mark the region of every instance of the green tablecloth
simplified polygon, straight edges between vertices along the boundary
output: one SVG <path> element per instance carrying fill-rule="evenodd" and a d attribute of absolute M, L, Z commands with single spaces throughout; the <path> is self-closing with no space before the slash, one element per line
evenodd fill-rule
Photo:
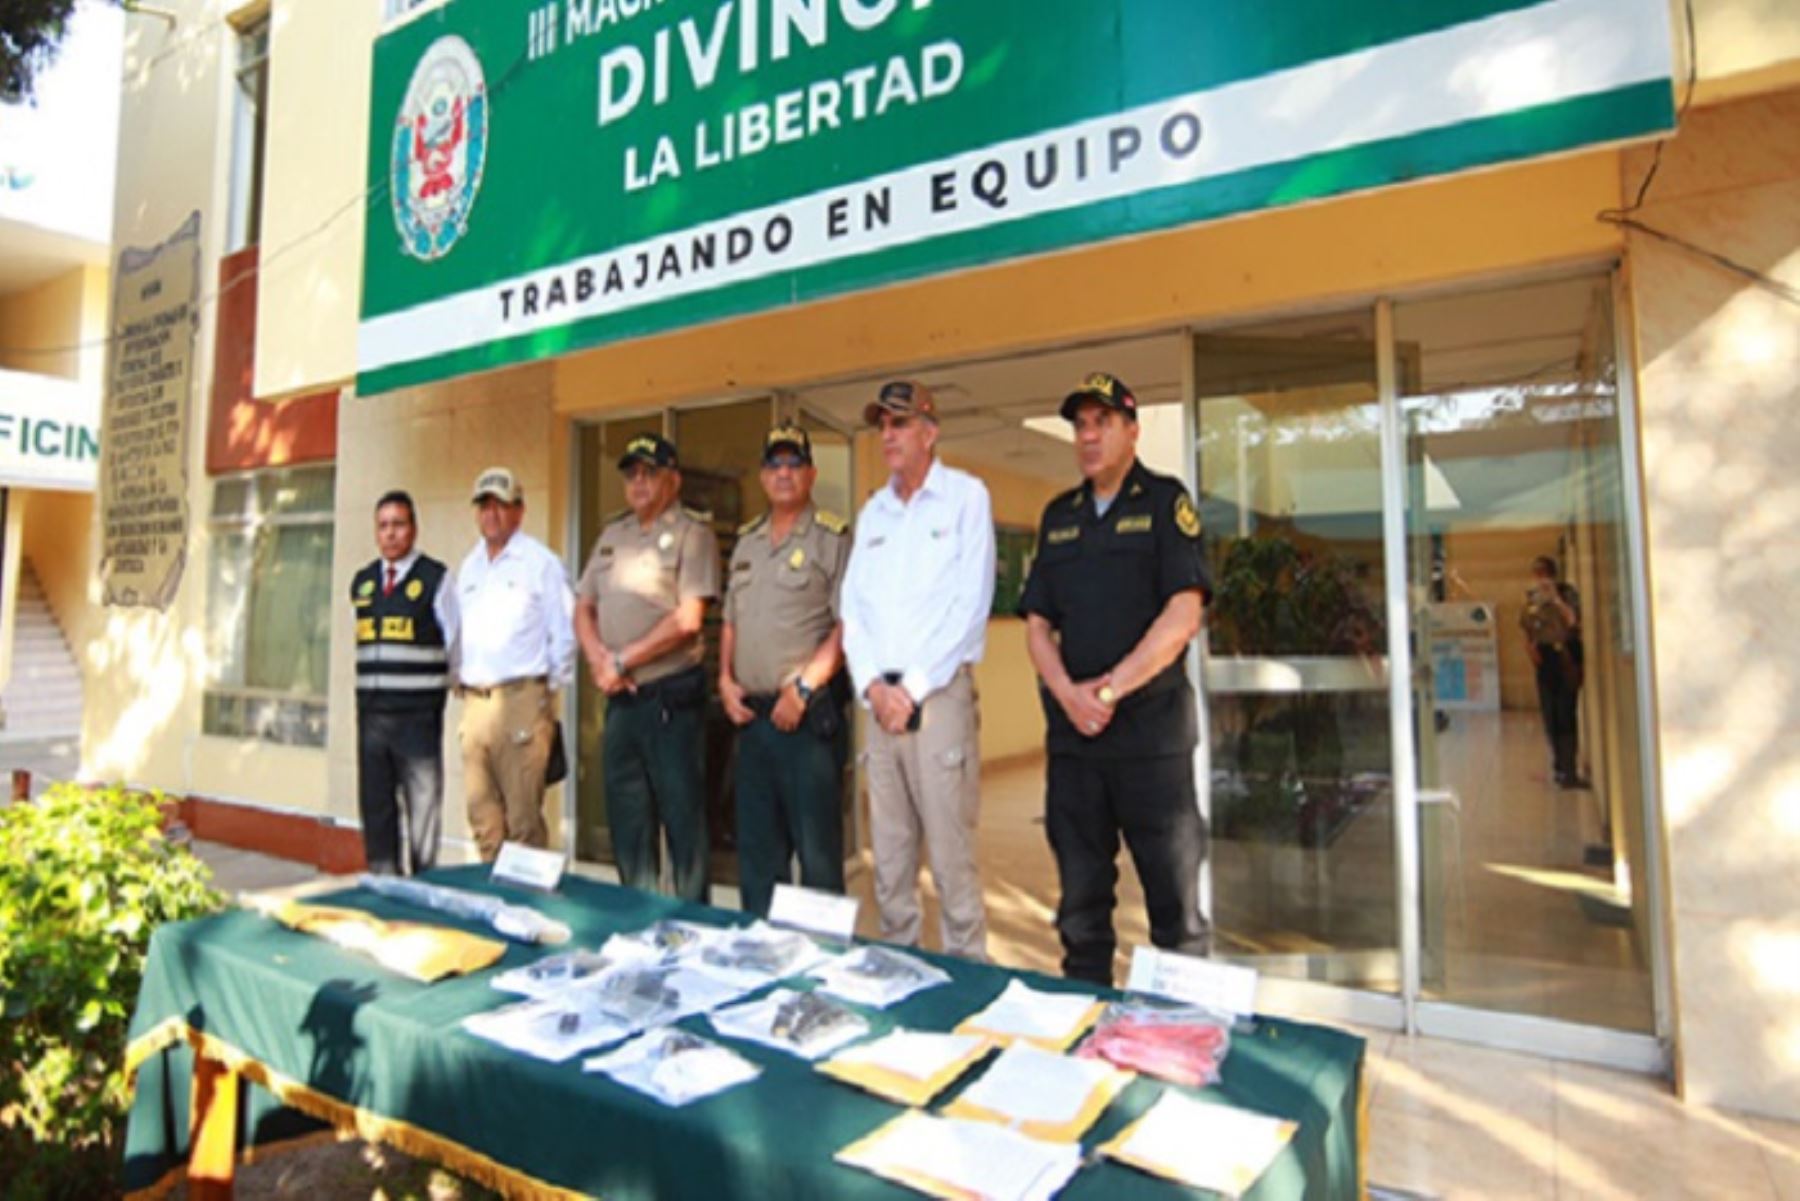
<path fill-rule="evenodd" d="M 514 1194 L 576 1192 L 622 1201 L 637 1198 L 902 1198 L 913 1193 L 832 1161 L 832 1153 L 897 1115 L 901 1109 L 822 1076 L 795 1058 L 756 1045 L 732 1044 L 766 1070 L 751 1084 L 674 1111 L 580 1068 L 580 1058 L 555 1066 L 511 1053 L 459 1030 L 460 1019 L 512 999 L 491 989 L 491 977 L 547 952 L 513 944 L 495 969 L 424 986 L 246 910 L 158 930 L 131 1029 L 137 1051 L 168 1042 L 171 1031 L 203 1033 L 209 1050 L 234 1052 L 303 1087 L 313 1112 L 379 1135 L 381 1122 L 397 1137 L 424 1132 L 412 1147 L 462 1148 L 463 1166 Z M 1257 1199 L 1357 1197 L 1363 1041 L 1336 1030 L 1266 1018 L 1236 1037 L 1214 1098 L 1300 1123 L 1299 1135 L 1249 1196 Z M 150 1053 L 140 1066 L 127 1140 L 126 1187 L 138 1191 L 166 1179 L 187 1157 L 192 1050 L 186 1040 Z M 559 895 L 528 900 L 571 926 L 580 947 L 669 915 L 716 923 L 743 923 L 745 917 L 571 877 Z M 1045 989 L 1093 991 L 1061 980 L 932 956 L 954 979 L 875 1016 L 879 1025 L 944 1031 L 989 1002 L 1016 976 Z M 1195 1194 L 1103 1160 L 1081 1170 L 1061 1196 L 1112 1201 Z M 296 1117 L 260 1089 L 249 1089 L 241 1116 L 241 1146 L 293 1137 Z M 1083 1142 L 1090 1147 L 1110 1137 L 1149 1106 L 1166 1086 L 1140 1077 L 1121 1095 Z M 381 916 L 453 923 L 354 888 L 318 901 L 356 906 Z M 440 883 L 490 892 L 485 868 L 443 869 L 426 877 Z M 682 1024 L 709 1034 L 703 1016 Z"/>

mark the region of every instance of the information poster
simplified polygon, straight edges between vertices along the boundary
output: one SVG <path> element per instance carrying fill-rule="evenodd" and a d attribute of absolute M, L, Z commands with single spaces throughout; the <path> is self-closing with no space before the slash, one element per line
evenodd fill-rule
<path fill-rule="evenodd" d="M 1447 710 L 1497 711 L 1500 705 L 1500 686 L 1494 605 L 1487 602 L 1434 603 L 1429 607 L 1431 631 L 1430 646 L 1437 708 Z"/>
<path fill-rule="evenodd" d="M 188 531 L 187 462 L 200 271 L 200 215 L 196 211 L 167 241 L 151 249 L 129 248 L 120 253 L 115 279 L 107 387 L 102 422 L 101 500 L 103 536 L 100 570 L 107 606 L 166 608 L 178 589 L 185 563 Z"/>

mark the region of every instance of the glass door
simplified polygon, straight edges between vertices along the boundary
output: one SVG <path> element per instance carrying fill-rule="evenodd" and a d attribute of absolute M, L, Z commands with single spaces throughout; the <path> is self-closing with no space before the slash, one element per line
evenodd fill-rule
<path fill-rule="evenodd" d="M 1421 999 L 1645 1035 L 1656 1031 L 1650 961 L 1656 937 L 1650 904 L 1634 609 L 1610 276 L 1598 275 L 1394 305 L 1395 346 L 1419 368 L 1399 381 L 1405 480 L 1405 533 L 1419 811 Z"/>
<path fill-rule="evenodd" d="M 1215 954 L 1255 965 L 1265 975 L 1396 994 L 1400 981 L 1383 542 L 1379 390 L 1373 313 L 1364 311 L 1195 337 L 1199 501 L 1216 591 L 1208 616 L 1204 682 L 1210 722 L 1211 875 Z"/>

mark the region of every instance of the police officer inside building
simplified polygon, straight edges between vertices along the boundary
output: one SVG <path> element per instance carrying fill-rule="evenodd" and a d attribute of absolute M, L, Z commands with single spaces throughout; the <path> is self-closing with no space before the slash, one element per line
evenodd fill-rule
<path fill-rule="evenodd" d="M 709 517 L 680 506 L 681 477 L 676 446 L 659 436 L 641 435 L 631 439 L 618 463 L 629 508 L 605 524 L 577 586 L 576 633 L 596 686 L 608 699 L 602 744 L 602 767 L 612 841 L 623 884 L 648 891 L 658 887 L 661 842 L 666 834 L 675 895 L 691 901 L 707 900 L 708 849 L 704 799 L 704 707 L 707 695 L 702 632 L 705 604 L 718 596 L 719 552 Z"/>
<path fill-rule="evenodd" d="M 1198 514 L 1181 482 L 1149 471 L 1137 460 L 1138 405 L 1130 389 L 1112 375 L 1094 374 L 1065 399 L 1060 414 L 1074 427 L 1076 460 L 1085 482 L 1053 499 L 1042 515 L 1036 554 L 1020 605 L 1048 719 L 1047 827 L 1062 890 L 1056 917 L 1066 976 L 1111 985 L 1116 941 L 1112 921 L 1121 835 L 1143 884 L 1153 944 L 1181 953 L 1203 955 L 1209 950 L 1209 929 L 1199 907 L 1199 872 L 1206 852 L 1207 830 L 1198 806 L 1193 753 L 1198 745 L 1197 701 L 1183 666 L 1184 651 L 1201 628 L 1203 605 L 1212 593 Z"/>
<path fill-rule="evenodd" d="M 719 690 L 727 716 L 738 728 L 735 798 L 742 901 L 745 911 L 766 917 L 775 884 L 792 882 L 791 861 L 797 856 L 802 887 L 838 893 L 844 891 L 841 787 L 849 737 L 845 709 L 848 699 L 836 605 L 850 549 L 845 519 L 816 508 L 811 496 L 816 476 L 809 434 L 789 423 L 772 429 L 764 439 L 760 482 L 771 509 L 741 529 L 728 570 L 721 643 Z"/>
<path fill-rule="evenodd" d="M 375 535 L 379 556 L 354 575 L 350 591 L 356 622 L 356 673 L 359 809 L 367 869 L 376 874 L 409 874 L 433 868 L 439 851 L 444 776 L 442 754 L 444 708 L 451 675 L 450 648 L 456 642 L 457 605 L 447 566 L 415 549 L 417 526 L 414 502 L 405 491 L 389 491 L 375 505 Z"/>

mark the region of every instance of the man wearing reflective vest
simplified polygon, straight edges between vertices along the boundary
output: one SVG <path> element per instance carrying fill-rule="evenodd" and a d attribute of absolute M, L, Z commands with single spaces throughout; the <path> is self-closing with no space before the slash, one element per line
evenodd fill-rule
<path fill-rule="evenodd" d="M 448 567 L 414 549 L 417 527 L 414 505 L 408 493 L 392 490 L 377 501 L 374 521 L 379 556 L 354 576 L 350 592 L 357 623 L 357 690 L 359 808 L 368 871 L 380 874 L 409 874 L 430 869 L 436 862 L 441 835 L 443 714 L 451 676 L 450 649 L 455 643 L 457 616 L 455 589 L 447 586 Z"/>

